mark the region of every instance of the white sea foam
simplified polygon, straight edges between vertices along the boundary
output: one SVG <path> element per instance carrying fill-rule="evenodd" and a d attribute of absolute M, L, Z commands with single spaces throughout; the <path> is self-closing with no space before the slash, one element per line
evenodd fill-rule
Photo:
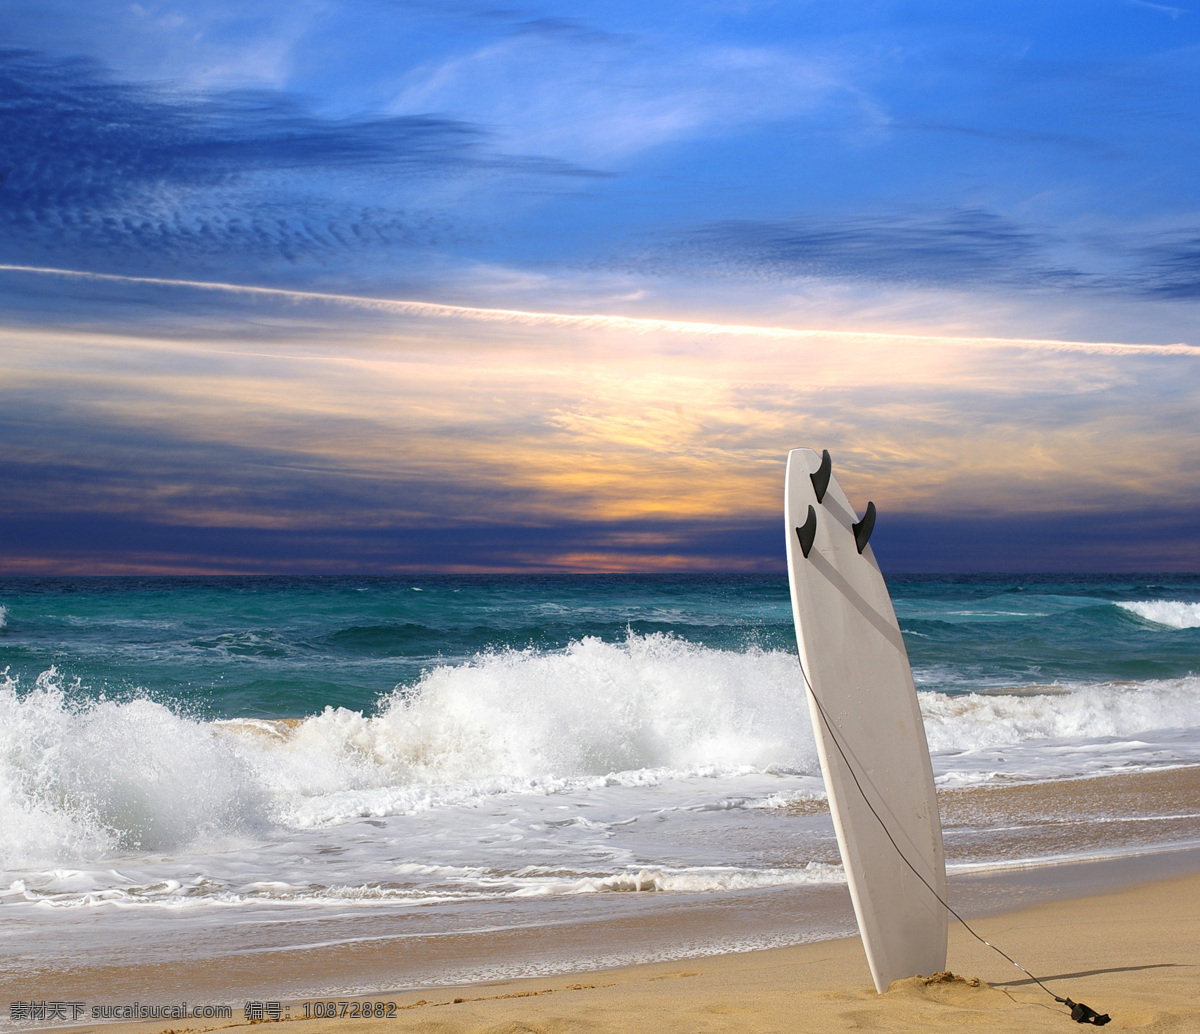
<path fill-rule="evenodd" d="M 256 832 L 265 825 L 268 800 L 243 759 L 215 737 L 205 725 L 178 716 L 164 706 L 141 698 L 118 703 L 104 699 L 77 705 L 69 704 L 58 672 L 53 668 L 41 674 L 31 692 L 18 696 L 15 681 L 5 672 L 0 687 L 0 825 L 6 832 L 0 840 L 0 865 L 7 867 L 106 855 L 115 851 L 162 851 L 202 839 Z"/>
<path fill-rule="evenodd" d="M 228 880 L 192 875 L 185 878 L 147 878 L 146 873 L 94 868 L 57 868 L 28 873 L 0 889 L 0 903 L 33 903 L 44 907 L 69 909 L 95 907 L 193 909 L 258 904 L 291 906 L 352 903 L 439 904 L 466 900 L 570 896 L 615 893 L 721 893 L 741 890 L 822 885 L 846 881 L 841 865 L 820 862 L 793 867 L 748 867 L 720 865 L 633 867 L 617 871 L 571 871 L 569 867 L 522 866 L 506 873 L 490 867 L 406 863 L 392 867 L 392 881 L 349 885 L 315 885 L 288 871 L 289 879 L 261 879 L 235 884 Z"/>
<path fill-rule="evenodd" d="M 1200 677 L 1131 683 L 1071 684 L 1037 687 L 1038 691 L 971 693 L 952 695 L 930 692 L 918 693 L 930 748 L 934 752 L 960 751 L 1037 742 L 1056 742 L 1129 736 L 1145 731 L 1192 728 L 1200 724 Z"/>
<path fill-rule="evenodd" d="M 661 635 L 631 636 L 621 645 L 586 638 L 559 652 L 509 651 L 481 655 L 468 664 L 434 668 L 412 689 L 396 692 L 373 718 L 343 709 L 330 709 L 300 725 L 281 749 L 323 754 L 355 767 L 366 764 L 389 785 L 440 785 L 496 778 L 522 781 L 601 779 L 613 774 L 655 769 L 690 772 L 778 766 L 811 772 L 815 758 L 809 738 L 796 736 L 794 729 L 807 723 L 807 710 L 791 655 L 758 651 L 736 653 L 709 649 Z"/>
<path fill-rule="evenodd" d="M 500 793 L 552 794 L 571 787 L 645 787 L 673 778 L 750 771 L 817 771 L 794 659 L 781 653 L 716 651 L 654 634 L 611 645 L 587 638 L 553 654 L 530 651 L 484 654 L 466 664 L 433 668 L 416 685 L 383 701 L 376 716 L 334 707 L 298 723 L 239 721 L 206 723 L 186 718 L 149 699 L 71 703 L 54 668 L 24 694 L 7 674 L 0 686 L 0 822 L 9 833 L 0 844 L 0 866 L 9 867 L 103 857 L 116 851 L 163 851 L 269 832 L 270 827 L 310 828 L 357 817 L 418 814 L 432 808 L 470 805 Z"/>
<path fill-rule="evenodd" d="M 600 843 L 645 843 L 650 831 L 724 811 L 785 812 L 820 789 L 808 712 L 794 655 L 775 651 L 722 652 L 661 635 L 631 635 L 621 644 L 584 639 L 562 650 L 487 652 L 464 664 L 439 666 L 382 701 L 375 715 L 331 708 L 301 721 L 196 721 L 148 699 L 75 701 L 52 668 L 24 693 L 7 674 L 0 683 L 0 863 L 4 869 L 71 865 L 121 854 L 207 850 L 234 842 L 278 843 L 290 831 L 329 829 L 341 823 L 438 814 L 439 836 L 456 825 L 490 846 L 526 838 L 500 868 L 514 872 L 535 828 L 548 858 L 569 841 L 582 859 Z M 919 694 L 940 781 L 951 784 L 1005 777 L 1044 778 L 1132 766 L 1200 761 L 1200 678 L 1135 683 L 1022 687 L 1012 693 Z M 637 863 L 637 850 L 605 850 L 612 874 Z M 389 848 L 393 858 L 427 861 L 401 840 Z M 484 820 L 501 796 L 505 818 Z"/>
<path fill-rule="evenodd" d="M 6 629 L 8 613 L 7 609 L 4 605 L 0 605 L 0 630 Z"/>
<path fill-rule="evenodd" d="M 1142 601 L 1121 602 L 1116 605 L 1150 622 L 1175 629 L 1200 628 L 1200 603 L 1191 603 L 1179 601 L 1152 600 Z"/>
<path fill-rule="evenodd" d="M 468 804 L 481 796 L 515 792 L 554 793 L 575 786 L 645 786 L 684 776 L 766 770 L 815 773 L 816 758 L 794 659 L 782 653 L 716 651 L 657 634 L 612 644 L 589 638 L 552 653 L 529 650 L 482 654 L 467 664 L 436 667 L 414 686 L 392 694 L 374 715 L 333 707 L 290 728 L 274 723 L 227 722 L 218 726 L 272 794 L 280 821 L 295 827 L 310 827 L 353 817 L 413 814 L 439 806 Z"/>
<path fill-rule="evenodd" d="M 513 897 L 526 897 L 617 892 L 664 892 L 707 893 L 846 882 L 842 866 L 818 863 L 810 863 L 802 868 L 748 869 L 714 866 L 673 869 L 650 869 L 574 879 L 558 877 L 524 876 L 512 892 Z"/>

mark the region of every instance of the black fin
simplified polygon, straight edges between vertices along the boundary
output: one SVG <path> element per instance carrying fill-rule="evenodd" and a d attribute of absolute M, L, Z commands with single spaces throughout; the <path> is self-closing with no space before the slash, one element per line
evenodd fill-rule
<path fill-rule="evenodd" d="M 801 548 L 803 556 L 807 558 L 811 551 L 815 538 L 817 519 L 814 507 L 810 504 L 808 510 L 808 516 L 803 526 L 796 527 L 796 532 Z"/>
<path fill-rule="evenodd" d="M 823 450 L 821 464 L 817 471 L 813 472 L 810 476 L 816 495 L 818 504 L 822 502 L 827 490 L 831 475 L 831 458 L 828 450 Z"/>
<path fill-rule="evenodd" d="M 863 552 L 871 536 L 876 521 L 876 509 L 873 502 L 868 502 L 866 511 L 860 521 L 852 525 L 856 544 L 859 554 Z"/>

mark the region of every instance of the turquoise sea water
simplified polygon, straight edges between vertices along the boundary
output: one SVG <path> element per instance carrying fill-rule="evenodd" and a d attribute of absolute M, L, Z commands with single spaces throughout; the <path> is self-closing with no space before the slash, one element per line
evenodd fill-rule
<path fill-rule="evenodd" d="M 0 580 L 0 665 L 25 689 L 53 666 L 73 698 L 145 696 L 202 718 L 305 717 L 328 706 L 370 710 L 397 687 L 412 687 L 431 666 L 464 664 L 480 654 L 510 650 L 552 653 L 588 637 L 611 643 L 655 633 L 720 651 L 796 649 L 785 576 L 500 576 L 423 578 L 43 579 Z M 1011 685 L 1181 678 L 1200 670 L 1200 576 L 1133 576 L 891 577 L 889 585 L 919 686 L 951 693 Z"/>

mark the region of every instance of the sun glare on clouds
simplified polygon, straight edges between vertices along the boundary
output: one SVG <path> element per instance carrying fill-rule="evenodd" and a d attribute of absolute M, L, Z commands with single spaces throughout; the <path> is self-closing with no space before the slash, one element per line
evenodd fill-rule
<path fill-rule="evenodd" d="M 291 320 L 308 325 L 294 340 L 173 339 L 31 330 L 3 331 L 4 404 L 20 412 L 56 413 L 56 399 L 71 398 L 70 435 L 92 426 L 97 431 L 73 460 L 92 475 L 71 475 L 88 486 L 67 503 L 55 481 L 18 488 L 34 512 L 44 492 L 59 492 L 59 507 L 153 514 L 159 521 L 254 527 L 437 525 L 447 521 L 620 522 L 661 519 L 764 520 L 777 516 L 783 455 L 798 444 L 830 448 L 851 498 L 867 491 L 881 508 L 912 513 L 1017 513 L 1096 510 L 1111 504 L 1114 492 L 1146 501 L 1178 498 L 1178 476 L 1200 463 L 1194 349 L 796 331 L 606 317 L 484 311 L 379 300 L 363 303 L 391 311 L 389 332 L 328 315 L 326 298 L 255 294 L 266 315 L 286 301 Z M 620 567 L 616 554 L 567 550 L 547 563 L 591 569 Z M 39 433 L 15 444 L 17 459 L 53 450 L 55 423 L 42 417 Z M 133 496 L 118 472 L 145 461 L 151 491 Z M 665 545 L 659 565 L 683 563 Z"/>

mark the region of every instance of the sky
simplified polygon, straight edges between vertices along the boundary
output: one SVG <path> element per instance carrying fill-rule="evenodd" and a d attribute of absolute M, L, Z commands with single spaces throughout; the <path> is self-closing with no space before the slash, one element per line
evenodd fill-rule
<path fill-rule="evenodd" d="M 1134 0 L 1025 4 L 842 2 L 537 3 L 508 7 L 451 0 L 208 0 L 204 2 L 0 2 L 0 574 L 783 571 L 783 470 L 789 448 L 829 449 L 837 476 L 859 510 L 876 503 L 875 555 L 886 571 L 1200 571 L 1200 7 Z"/>

